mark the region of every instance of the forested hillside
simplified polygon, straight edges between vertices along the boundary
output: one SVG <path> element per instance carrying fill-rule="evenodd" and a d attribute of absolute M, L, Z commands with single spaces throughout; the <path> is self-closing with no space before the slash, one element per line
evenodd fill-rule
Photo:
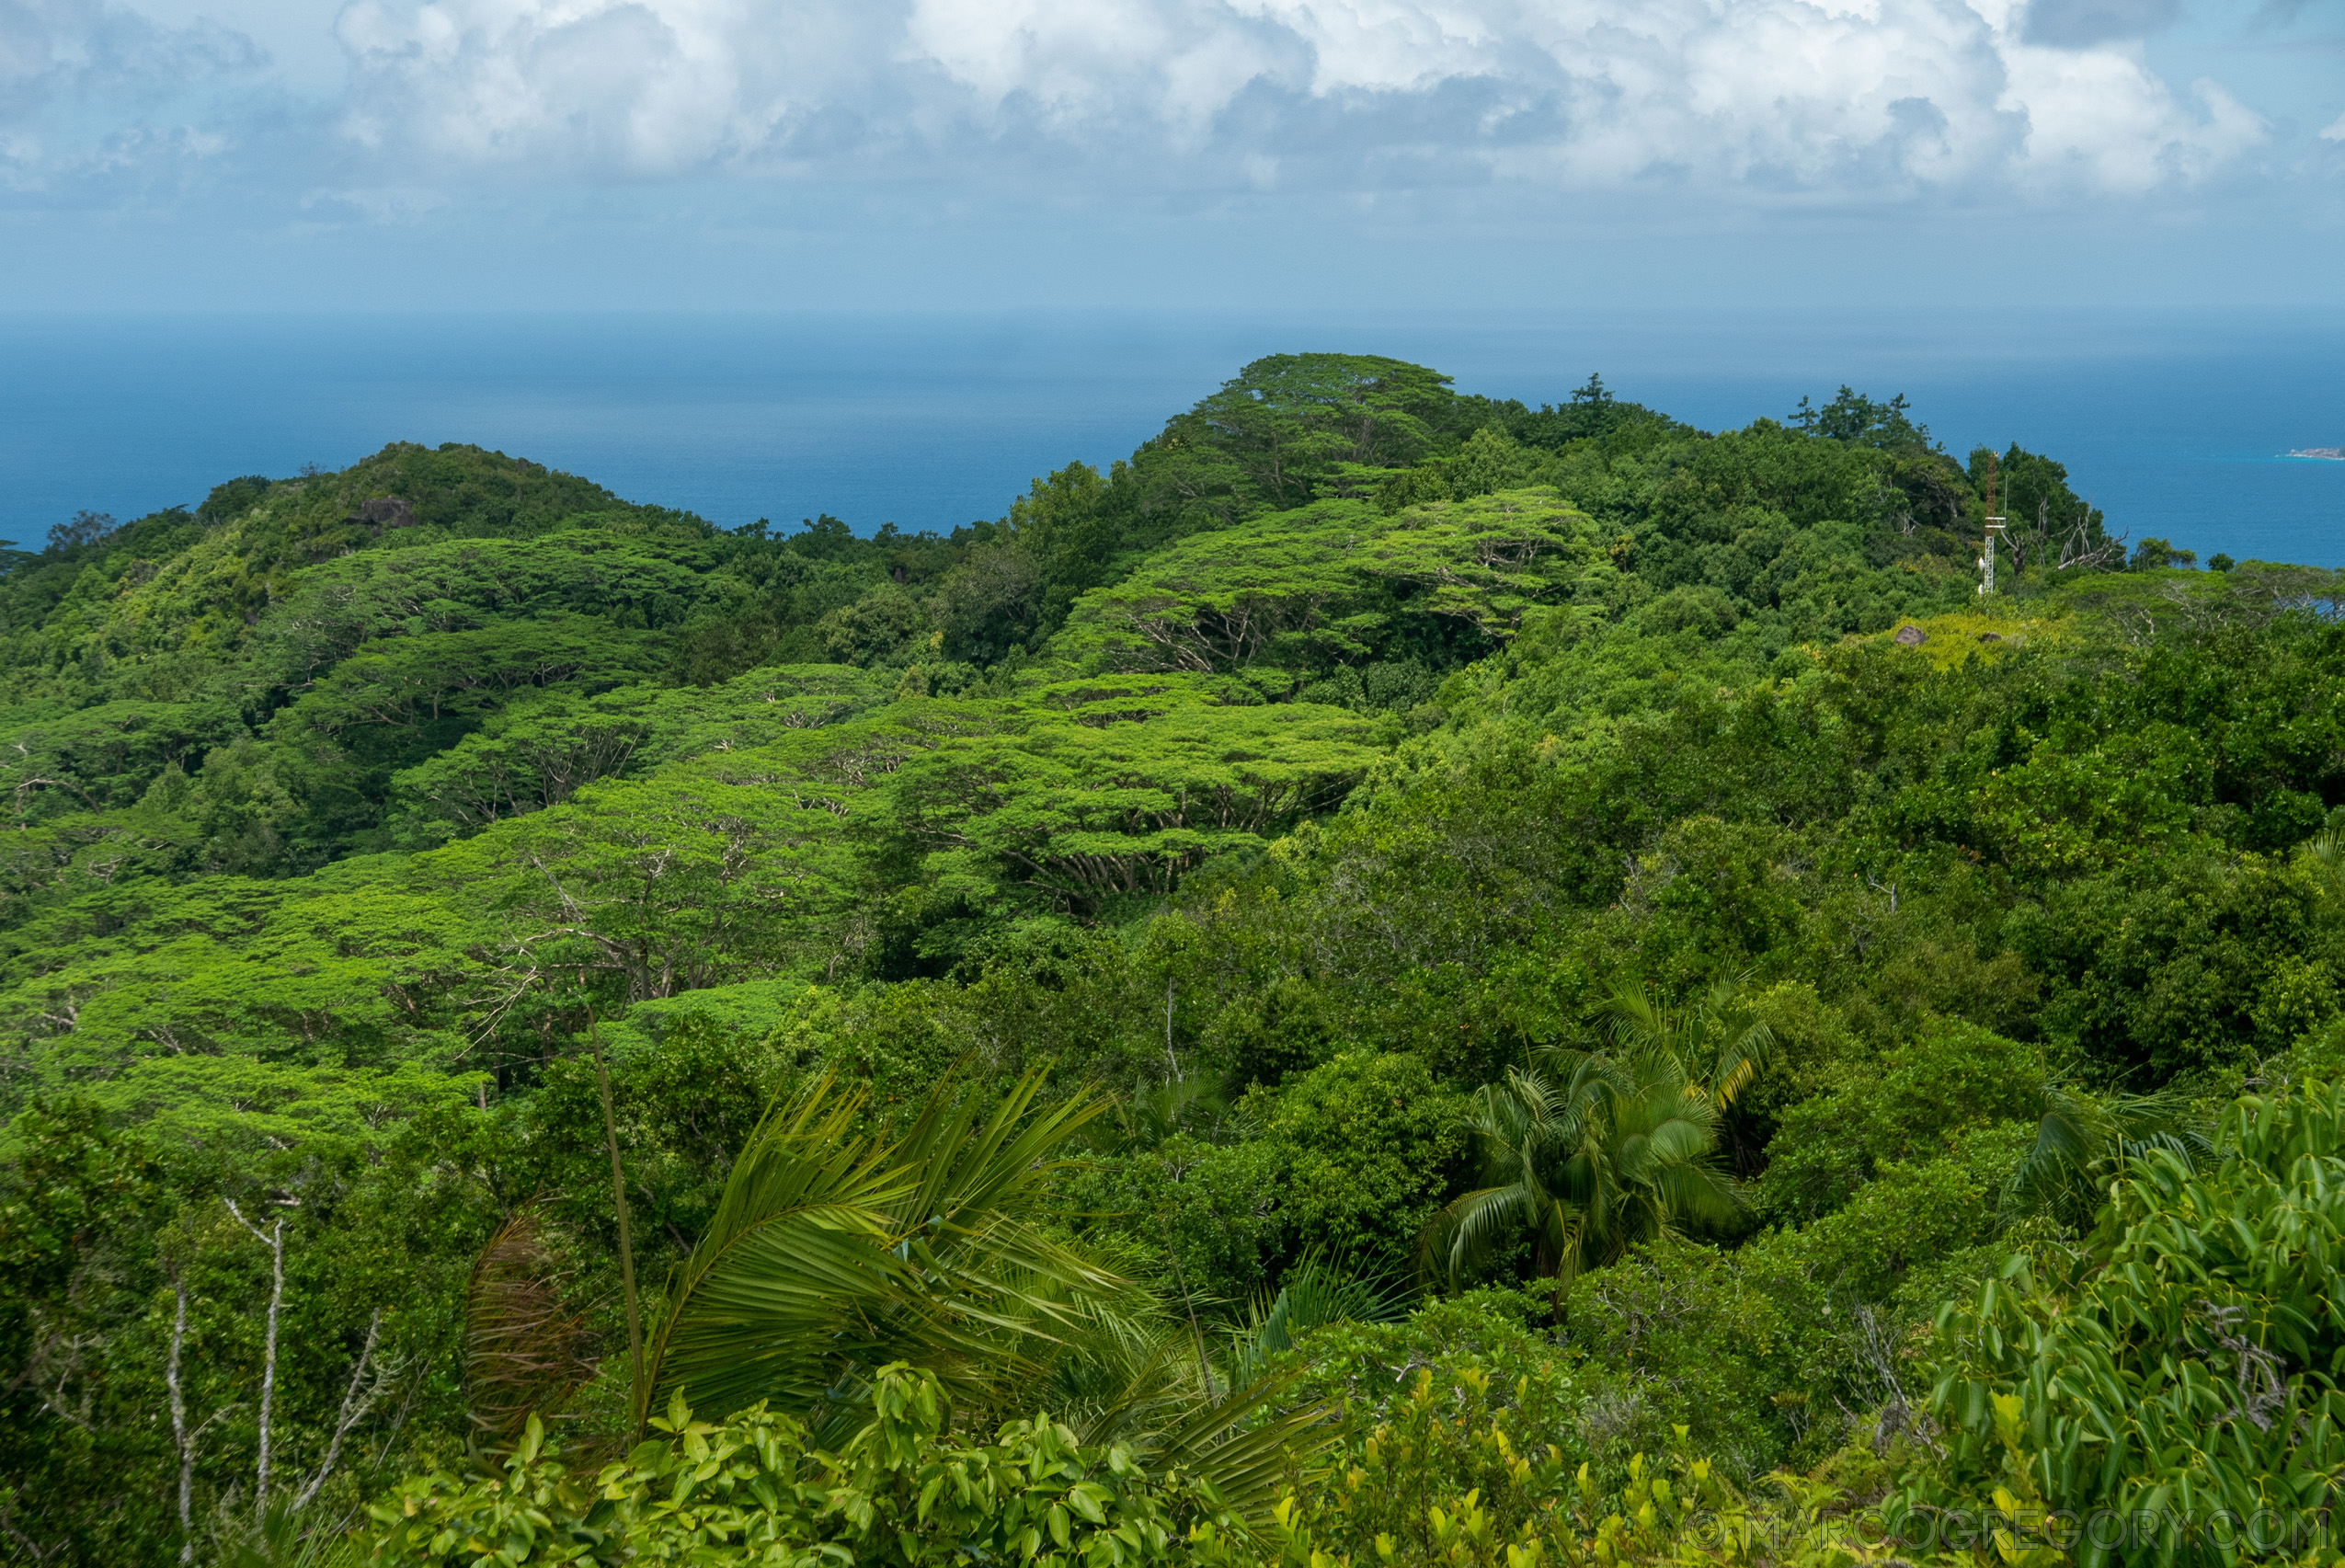
<path fill-rule="evenodd" d="M 949 538 L 815 521 L 730 532 L 499 452 L 395 444 L 343 473 L 231 479 L 193 509 L 76 521 L 0 561 L 0 1550 L 25 1562 L 1466 1562 L 1959 1555 L 1976 1508 L 2156 1516 L 2125 1542 L 1974 1541 L 2008 1562 L 2271 1555 L 2204 1532 L 2213 1512 L 2282 1508 L 2310 1553 L 2339 1479 L 2345 928 L 2345 642 L 2330 574 L 2126 544 L 2040 453 L 1947 453 L 1904 406 L 1854 394 L 1713 435 L 1587 384 L 1540 408 L 1459 394 L 1436 372 L 1385 360 L 1310 354 L 1260 361 L 1104 474 L 1074 463 Z M 1990 486 L 2011 527 L 1993 598 L 1974 569 Z"/>

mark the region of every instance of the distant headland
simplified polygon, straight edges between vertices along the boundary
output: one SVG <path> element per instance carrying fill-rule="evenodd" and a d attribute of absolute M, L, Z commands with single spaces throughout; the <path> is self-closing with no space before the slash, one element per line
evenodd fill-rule
<path fill-rule="evenodd" d="M 2337 461 L 2345 461 L 2345 447 L 2332 446 L 2293 450 L 2285 455 L 2294 458 L 2306 458 Z"/>

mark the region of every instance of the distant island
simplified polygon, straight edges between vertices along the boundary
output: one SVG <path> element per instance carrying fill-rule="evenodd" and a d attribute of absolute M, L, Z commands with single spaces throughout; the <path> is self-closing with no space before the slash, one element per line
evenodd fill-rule
<path fill-rule="evenodd" d="M 2293 450 L 2286 454 L 2293 458 L 2307 458 L 2338 461 L 2345 461 L 2345 447 L 2332 447 Z"/>

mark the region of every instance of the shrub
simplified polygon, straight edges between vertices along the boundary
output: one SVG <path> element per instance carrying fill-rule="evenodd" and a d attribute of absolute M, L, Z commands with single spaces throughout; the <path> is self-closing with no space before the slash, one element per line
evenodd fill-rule
<path fill-rule="evenodd" d="M 525 1565 L 717 1562 L 775 1568 L 1005 1562 L 1104 1568 L 1167 1561 L 1186 1551 L 1176 1510 L 1226 1539 L 1230 1527 L 1201 1494 L 1153 1482 L 1123 1447 L 1084 1447 L 1068 1428 L 1045 1416 L 1005 1424 L 989 1442 L 971 1442 L 950 1431 L 948 1404 L 933 1375 L 898 1364 L 879 1373 L 871 1421 L 835 1455 L 811 1448 L 803 1424 L 758 1405 L 718 1425 L 695 1420 L 679 1395 L 653 1437 L 588 1482 L 566 1469 L 535 1417 L 499 1474 L 428 1476 L 406 1483 L 396 1505 L 378 1505 L 371 1562 L 387 1568 L 521 1568 Z"/>
<path fill-rule="evenodd" d="M 2242 1096 L 2227 1113 L 2219 1163 L 2200 1170 L 2175 1150 L 2154 1147 L 2130 1162 L 2083 1248 L 2015 1263 L 1966 1306 L 1949 1305 L 1938 1322 L 1933 1408 L 1946 1427 L 1946 1460 L 1905 1488 L 1904 1506 L 1932 1511 L 2008 1497 L 2040 1507 L 2157 1521 L 2151 1538 L 2111 1548 L 2088 1536 L 2076 1548 L 2086 1564 L 2116 1558 L 2211 1562 L 2236 1560 L 2245 1539 L 2223 1539 L 2219 1514 L 2239 1527 L 2269 1510 L 2315 1528 L 2325 1545 L 2345 1459 L 2345 1398 L 2337 1382 L 2345 1359 L 2345 1314 L 2336 1284 L 2345 1262 L 2345 1089 L 2314 1082 L 2271 1096 Z"/>

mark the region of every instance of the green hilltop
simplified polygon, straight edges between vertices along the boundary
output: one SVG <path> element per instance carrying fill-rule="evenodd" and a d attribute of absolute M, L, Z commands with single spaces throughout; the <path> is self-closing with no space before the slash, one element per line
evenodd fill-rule
<path fill-rule="evenodd" d="M 2191 1532 L 2211 1508 L 2324 1508 L 2345 1469 L 2335 1275 L 2345 1006 L 2345 642 L 2330 573 L 2125 544 L 2041 453 L 1948 453 L 1904 405 L 1856 395 L 1710 434 L 1587 384 L 1537 409 L 1390 359 L 1305 354 L 1259 361 L 1104 474 L 1076 462 L 952 534 L 720 528 L 498 452 L 397 444 L 340 473 L 230 480 L 195 509 L 76 522 L 0 561 L 0 1528 L 28 1562 L 598 1561 L 1379 1562 L 1691 1562 L 1697 1515 L 1862 1561 L 1856 1509 L 1906 1528 L 1969 1509 L 2155 1512 L 2179 1534 L 2115 1553 L 2234 1561 Z M 1994 597 L 1976 591 L 1989 488 L 2010 526 Z"/>

